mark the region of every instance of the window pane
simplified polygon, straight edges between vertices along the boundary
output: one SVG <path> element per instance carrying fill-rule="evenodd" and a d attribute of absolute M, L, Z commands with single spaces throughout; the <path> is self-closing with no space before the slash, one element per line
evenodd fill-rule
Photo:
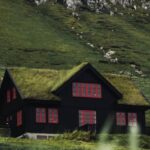
<path fill-rule="evenodd" d="M 83 94 L 82 94 L 84 98 L 86 95 L 86 84 L 83 84 Z"/>
<path fill-rule="evenodd" d="M 88 90 L 88 95 L 86 96 L 90 97 L 91 89 L 90 88 L 90 84 L 87 84 Z"/>
<path fill-rule="evenodd" d="M 137 126 L 137 114 L 135 113 L 128 113 L 128 126 Z"/>
<path fill-rule="evenodd" d="M 92 124 L 90 125 L 96 124 L 96 111 L 88 110 L 80 110 L 79 113 L 79 126 L 83 126 L 87 124 Z"/>
<path fill-rule="evenodd" d="M 20 112 L 17 112 L 17 126 L 21 126 L 22 124 L 22 111 L 18 111 Z"/>
<path fill-rule="evenodd" d="M 72 95 L 76 97 L 81 97 L 96 98 L 100 98 L 102 97 L 102 93 L 101 86 L 100 84 L 90 83 L 80 83 L 76 82 L 78 83 L 72 83 Z"/>
<path fill-rule="evenodd" d="M 53 109 L 48 109 L 48 122 L 51 123 L 57 124 L 58 122 L 58 109 L 57 109 L 51 108 Z"/>
<path fill-rule="evenodd" d="M 79 83 L 79 88 L 78 93 L 79 91 L 79 96 L 83 97 L 82 96 L 82 83 Z"/>
<path fill-rule="evenodd" d="M 36 108 L 36 122 L 39 123 L 46 123 L 46 109 L 44 108 Z"/>
<path fill-rule="evenodd" d="M 94 84 L 93 87 L 93 95 L 91 96 L 96 97 L 97 97 L 96 84 Z"/>
<path fill-rule="evenodd" d="M 126 117 L 124 112 L 117 112 L 116 115 L 116 124 L 119 126 L 125 126 L 126 124 Z"/>
<path fill-rule="evenodd" d="M 102 93 L 101 92 L 101 85 L 97 85 L 97 89 L 99 89 L 97 91 L 98 97 L 101 97 Z"/>

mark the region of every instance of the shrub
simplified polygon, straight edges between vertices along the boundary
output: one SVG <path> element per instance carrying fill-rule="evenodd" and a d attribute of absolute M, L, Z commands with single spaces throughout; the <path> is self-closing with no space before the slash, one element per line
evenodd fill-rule
<path fill-rule="evenodd" d="M 92 141 L 96 139 L 96 133 L 95 132 L 83 131 L 76 130 L 72 132 L 66 132 L 63 134 L 57 137 L 54 138 L 59 139 L 64 139 L 71 140 L 84 141 L 89 142 L 87 141 Z"/>

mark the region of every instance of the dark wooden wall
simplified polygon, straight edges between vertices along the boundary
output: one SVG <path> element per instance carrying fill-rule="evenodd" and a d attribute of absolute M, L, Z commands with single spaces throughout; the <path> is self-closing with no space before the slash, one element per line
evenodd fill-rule
<path fill-rule="evenodd" d="M 83 72 L 79 73 L 75 78 L 63 88 L 61 89 L 59 93 L 57 93 L 62 99 L 62 105 L 69 106 L 75 106 L 80 107 L 82 107 L 80 106 L 93 108 L 108 107 L 106 108 L 111 107 L 116 103 L 117 98 L 113 92 L 107 86 L 89 69 L 88 69 Z M 100 99 L 94 98 L 72 97 L 72 82 L 76 82 L 91 83 L 98 83 L 102 85 L 102 98 Z"/>
<path fill-rule="evenodd" d="M 79 127 L 79 120 L 78 111 L 81 110 L 95 110 L 97 113 L 97 131 L 101 130 L 101 128 L 104 124 L 109 115 L 113 110 L 114 106 L 117 102 L 117 98 L 113 92 L 103 83 L 103 81 L 98 78 L 90 69 L 87 69 L 80 73 L 73 79 L 63 88 L 57 93 L 62 99 L 61 107 L 62 125 L 61 125 L 63 129 L 68 129 L 72 130 L 78 127 Z M 72 82 L 94 83 L 98 83 L 102 85 L 102 99 L 92 98 L 72 97 Z"/>
<path fill-rule="evenodd" d="M 137 115 L 137 120 L 140 130 L 141 133 L 145 133 L 145 109 L 143 107 L 137 106 L 124 105 L 120 105 L 118 106 L 113 110 L 115 111 L 114 113 L 114 117 L 116 112 L 125 112 L 126 116 L 127 125 L 125 126 L 116 126 L 116 119 L 115 117 L 114 121 L 112 128 L 112 132 L 115 133 L 125 133 L 129 131 L 128 122 L 128 113 L 136 113 Z"/>
<path fill-rule="evenodd" d="M 24 132 L 24 128 L 23 124 L 22 126 L 18 128 L 16 125 L 17 119 L 16 120 L 16 115 L 17 111 L 22 110 L 23 110 L 23 100 L 22 100 L 20 95 L 16 89 L 17 94 L 17 98 L 11 102 L 7 103 L 6 98 L 6 91 L 11 88 L 16 87 L 15 83 L 13 82 L 11 77 L 7 71 L 6 70 L 4 77 L 1 87 L 0 95 L 1 99 L 0 104 L 0 114 L 3 121 L 5 122 L 7 121 L 5 121 L 7 117 L 12 116 L 12 120 L 10 121 L 9 122 L 9 126 L 11 130 L 11 136 L 17 136 L 23 133 Z"/>
<path fill-rule="evenodd" d="M 34 100 L 35 102 L 28 100 L 28 102 L 26 102 L 24 109 L 25 107 L 25 113 L 24 117 L 25 123 L 24 121 L 25 128 L 25 132 L 38 133 L 57 133 L 60 129 L 61 124 L 60 122 L 57 124 L 52 124 L 48 123 L 48 108 L 58 108 L 59 112 L 58 110 L 59 115 L 58 113 L 59 118 L 61 116 L 60 113 L 60 106 L 59 104 L 55 104 L 50 102 L 46 102 Z M 36 108 L 46 108 L 47 110 L 46 114 L 47 118 L 46 123 L 36 123 Z"/>
<path fill-rule="evenodd" d="M 69 82 L 65 87 L 60 89 L 59 93 L 56 93 L 62 98 L 61 109 L 62 129 L 72 130 L 78 127 L 79 125 L 79 120 L 78 111 L 81 110 L 95 110 L 97 113 L 97 123 L 96 128 L 97 132 L 102 131 L 103 127 L 109 118 L 110 119 L 110 123 L 112 123 L 112 128 L 109 130 L 112 132 L 117 131 L 120 133 L 124 133 L 128 131 L 128 126 L 122 127 L 120 127 L 116 126 L 116 112 L 125 112 L 127 115 L 127 112 L 136 112 L 139 125 L 141 127 L 141 131 L 144 132 L 145 128 L 145 115 L 143 107 L 135 106 L 131 106 L 131 107 L 127 105 L 120 107 L 116 107 L 118 98 L 103 81 L 97 76 L 89 69 L 87 69 L 82 72 L 78 73 L 78 75 Z M 90 98 L 72 97 L 72 82 L 94 83 L 98 83 L 102 85 L 102 99 Z"/>

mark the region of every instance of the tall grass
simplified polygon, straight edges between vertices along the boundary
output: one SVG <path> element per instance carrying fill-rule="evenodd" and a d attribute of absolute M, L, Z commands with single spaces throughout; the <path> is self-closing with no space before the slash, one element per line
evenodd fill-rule
<path fill-rule="evenodd" d="M 127 134 L 107 134 L 102 133 L 100 136 L 101 138 L 94 140 L 86 137 L 90 136 L 89 135 L 89 132 L 80 132 L 75 131 L 72 133 L 66 133 L 56 138 L 51 138 L 47 140 L 35 140 L 27 139 L 7 138 L 0 138 L 0 150 L 104 150 L 102 149 L 109 150 L 137 150 L 138 147 L 138 150 L 149 150 L 150 148 L 150 136 L 146 136 L 138 134 L 135 132 Z"/>

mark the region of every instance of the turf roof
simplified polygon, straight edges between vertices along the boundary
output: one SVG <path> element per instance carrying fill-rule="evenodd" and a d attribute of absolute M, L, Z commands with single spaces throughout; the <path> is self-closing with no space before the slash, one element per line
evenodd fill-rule
<path fill-rule="evenodd" d="M 112 74 L 107 74 L 105 75 L 104 75 L 107 80 L 113 85 L 123 94 L 123 98 L 120 100 L 119 101 L 120 104 L 139 105 L 147 106 L 150 105 L 145 99 L 142 94 L 140 90 L 139 90 L 131 79 L 127 76 Z"/>
<path fill-rule="evenodd" d="M 50 100 L 58 100 L 60 99 L 51 92 L 54 91 L 58 88 L 71 77 L 82 68 L 88 64 L 88 63 L 85 62 L 77 66 L 72 69 L 68 70 L 62 70 L 44 69 L 40 69 L 22 68 L 13 68 L 9 69 L 9 73 L 10 72 L 12 77 L 16 83 L 16 84 L 24 98 L 30 98 Z"/>
<path fill-rule="evenodd" d="M 62 70 L 42 69 L 21 68 L 13 68 L 9 69 L 10 72 L 17 86 L 20 90 L 24 98 L 32 98 L 46 100 L 59 100 L 59 98 L 53 94 L 52 95 L 52 91 L 54 91 L 60 87 L 69 79 L 76 73 L 87 65 L 89 63 L 83 63 L 69 70 Z M 123 98 L 118 102 L 122 104 L 137 105 L 149 105 L 146 101 L 142 95 L 139 90 L 129 78 L 125 76 L 121 76 L 109 74 L 106 74 L 103 76 L 107 79 L 123 94 Z"/>

